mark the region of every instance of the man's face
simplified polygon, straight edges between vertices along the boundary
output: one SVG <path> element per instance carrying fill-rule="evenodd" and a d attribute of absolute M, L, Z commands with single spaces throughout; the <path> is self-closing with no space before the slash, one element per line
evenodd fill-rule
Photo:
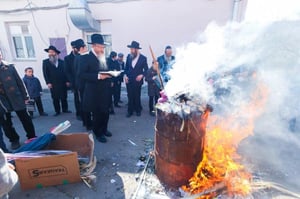
<path fill-rule="evenodd" d="M 56 57 L 57 55 L 57 53 L 53 50 L 48 50 L 48 54 L 49 58 L 52 57 Z"/>
<path fill-rule="evenodd" d="M 92 47 L 95 53 L 99 56 L 103 56 L 105 53 L 105 45 L 97 44 L 92 44 Z"/>
<path fill-rule="evenodd" d="M 136 57 L 138 53 L 138 49 L 132 48 L 130 48 L 130 54 L 135 58 Z"/>
<path fill-rule="evenodd" d="M 165 54 L 167 57 L 171 57 L 172 55 L 172 49 L 167 49 L 165 50 Z"/>
<path fill-rule="evenodd" d="M 73 47 L 72 46 L 72 50 L 74 54 L 78 54 L 79 52 L 79 50 L 77 48 Z"/>
<path fill-rule="evenodd" d="M 123 56 L 119 57 L 118 55 L 118 61 L 121 61 L 119 62 L 123 61 Z"/>

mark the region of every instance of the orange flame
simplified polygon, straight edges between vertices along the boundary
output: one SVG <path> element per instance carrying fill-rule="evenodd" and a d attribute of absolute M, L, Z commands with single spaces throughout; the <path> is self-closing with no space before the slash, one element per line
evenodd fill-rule
<path fill-rule="evenodd" d="M 223 186 L 218 191 L 223 191 L 230 195 L 240 195 L 245 196 L 251 192 L 251 174 L 245 169 L 243 165 L 237 162 L 241 158 L 237 153 L 237 147 L 241 140 L 247 137 L 253 133 L 255 119 L 259 116 L 262 111 L 267 98 L 267 88 L 261 85 L 255 91 L 251 97 L 250 103 L 245 104 L 238 108 L 238 112 L 233 112 L 230 116 L 225 119 L 215 116 L 210 118 L 208 129 L 205 139 L 205 144 L 202 161 L 199 164 L 196 171 L 190 180 L 188 185 L 182 187 L 185 191 L 193 194 L 202 193 L 208 190 L 212 190 L 215 187 L 221 184 Z M 201 199 L 205 199 L 212 198 L 219 194 L 217 190 L 210 193 L 199 197 Z"/>

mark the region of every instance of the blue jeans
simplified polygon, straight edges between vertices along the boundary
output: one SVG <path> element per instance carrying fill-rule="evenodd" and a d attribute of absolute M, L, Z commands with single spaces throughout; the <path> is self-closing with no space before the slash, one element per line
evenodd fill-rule
<path fill-rule="evenodd" d="M 0 128 L 0 147 L 4 152 L 8 152 L 8 148 L 7 150 L 6 145 L 4 142 L 3 137 L 3 133 L 1 125 Z"/>

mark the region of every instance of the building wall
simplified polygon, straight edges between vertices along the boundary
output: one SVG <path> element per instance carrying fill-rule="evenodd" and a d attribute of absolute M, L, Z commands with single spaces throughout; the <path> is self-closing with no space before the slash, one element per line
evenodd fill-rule
<path fill-rule="evenodd" d="M 100 20 L 101 30 L 101 34 L 108 34 L 112 36 L 112 49 L 118 52 L 128 53 L 127 45 L 133 40 L 139 41 L 142 48 L 141 52 L 148 57 L 148 62 L 150 65 L 151 60 L 148 46 L 151 45 L 156 55 L 162 54 L 165 46 L 170 45 L 175 48 L 197 39 L 197 36 L 204 30 L 208 23 L 214 21 L 221 25 L 232 19 L 233 15 L 234 0 L 139 0 L 135 1 L 128 1 L 113 3 L 99 3 L 100 1 L 92 1 L 97 3 L 88 3 L 93 16 L 96 20 Z M 31 8 L 43 7 L 43 10 L 15 12 L 8 13 L 4 11 L 10 10 L 21 9 L 29 5 L 27 0 L 0 0 L 0 46 L 6 60 L 11 61 L 15 64 L 21 76 L 25 67 L 30 66 L 34 67 L 36 76 L 40 78 L 44 88 L 45 84 L 43 80 L 41 62 L 48 56 L 43 50 L 49 46 L 49 38 L 61 37 L 65 39 L 67 46 L 67 53 L 71 50 L 69 45 L 70 41 L 78 38 L 82 38 L 86 41 L 86 36 L 92 34 L 83 32 L 74 26 L 68 14 L 67 5 L 69 0 L 32 0 Z M 14 50 L 7 26 L 7 23 L 15 22 L 24 21 L 29 23 L 30 28 L 35 50 L 36 58 L 32 59 L 15 59 Z M 50 8 L 61 4 L 61 8 L 52 9 Z M 240 16 L 244 11 L 238 12 Z M 243 9 L 247 5 L 242 5 Z"/>

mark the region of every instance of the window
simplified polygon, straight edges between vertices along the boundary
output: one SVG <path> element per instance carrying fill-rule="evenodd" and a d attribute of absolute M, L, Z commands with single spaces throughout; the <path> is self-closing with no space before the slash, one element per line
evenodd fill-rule
<path fill-rule="evenodd" d="M 15 58 L 20 59 L 27 59 L 34 58 L 36 57 L 34 48 L 33 41 L 30 31 L 29 26 L 26 24 L 8 24 L 11 38 L 14 49 Z"/>
<path fill-rule="evenodd" d="M 107 58 L 112 50 L 112 36 L 109 34 L 104 34 L 102 35 L 104 40 L 104 41 L 106 45 L 105 50 L 105 55 Z M 91 40 L 91 34 L 87 35 L 87 41 L 90 42 Z M 91 45 L 88 45 L 88 49 L 90 50 L 91 49 Z"/>

